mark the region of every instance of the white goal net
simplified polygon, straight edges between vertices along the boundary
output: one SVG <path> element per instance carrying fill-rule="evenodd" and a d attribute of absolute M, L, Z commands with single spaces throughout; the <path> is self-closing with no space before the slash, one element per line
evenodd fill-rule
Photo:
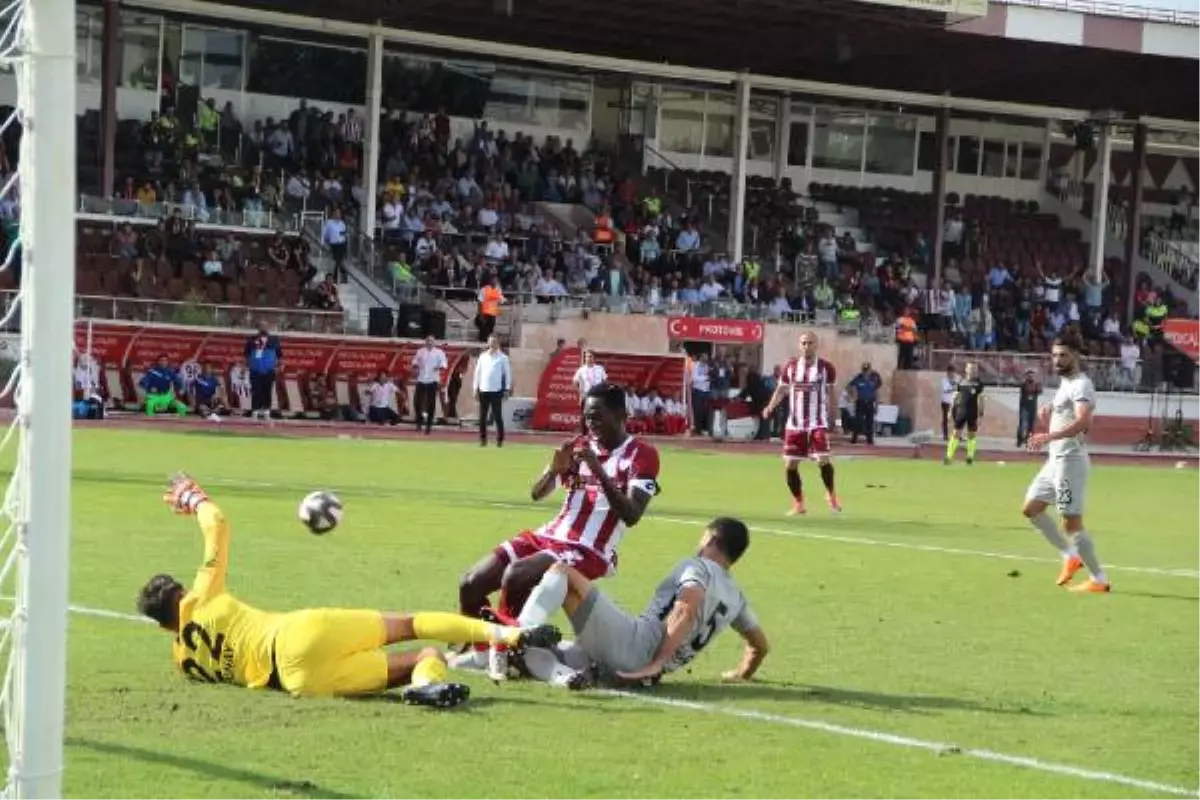
<path fill-rule="evenodd" d="M 4 797 L 61 797 L 69 563 L 71 424 L 75 235 L 75 0 L 0 0 L 0 79 L 16 81 L 17 107 L 0 113 L 0 225 L 3 229 L 3 269 L 17 294 L 7 295 L 0 333 L 11 352 L 11 333 L 19 330 L 20 342 L 12 372 L 3 382 L 3 405 L 13 407 L 11 424 L 0 440 L 0 469 L 12 472 L 0 509 L 0 590 L 8 616 L 0 621 L 0 664 L 3 668 L 0 710 L 8 753 Z"/>

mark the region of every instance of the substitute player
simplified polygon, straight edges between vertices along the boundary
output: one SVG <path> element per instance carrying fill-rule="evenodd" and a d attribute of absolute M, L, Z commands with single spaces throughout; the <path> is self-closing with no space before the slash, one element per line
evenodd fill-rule
<path fill-rule="evenodd" d="M 582 689 L 593 683 L 656 682 L 664 674 L 686 667 L 727 625 L 737 631 L 746 642 L 743 657 L 737 668 L 722 675 L 725 680 L 742 681 L 751 679 L 769 651 L 768 639 L 729 571 L 749 547 L 749 531 L 743 522 L 732 518 L 719 518 L 707 525 L 696 554 L 677 563 L 658 587 L 643 613 L 636 618 L 625 613 L 578 571 L 560 563 L 551 568 L 530 597 L 529 606 L 542 608 L 547 616 L 561 606 L 566 611 L 576 635 L 575 640 L 552 649 L 528 648 L 522 658 L 527 671 L 536 678 L 570 689 Z"/>
<path fill-rule="evenodd" d="M 834 468 L 831 462 L 828 435 L 830 404 L 836 371 L 831 363 L 817 356 L 817 340 L 814 334 L 806 332 L 799 336 L 799 357 L 790 359 L 781 371 L 774 394 L 762 413 L 763 419 L 770 419 L 786 397 L 790 403 L 784 433 L 783 449 L 786 483 L 794 501 L 789 515 L 805 514 L 805 507 L 799 463 L 809 456 L 818 462 L 820 474 L 826 490 L 826 500 L 831 510 L 839 513 L 842 509 L 835 491 Z"/>
<path fill-rule="evenodd" d="M 952 464 L 965 428 L 967 441 L 966 450 L 966 464 L 973 464 L 976 450 L 976 434 L 983 417 L 985 401 L 983 395 L 984 387 L 977 374 L 978 370 L 976 363 L 968 362 L 964 368 L 964 377 L 956 383 L 955 390 L 948 414 L 952 424 L 952 433 L 947 443 L 944 465 Z"/>
<path fill-rule="evenodd" d="M 460 581 L 460 610 L 465 616 L 495 615 L 499 620 L 524 626 L 529 620 L 539 618 L 535 610 L 523 611 L 526 599 L 548 569 L 556 563 L 569 564 L 592 581 L 616 572 L 618 546 L 627 528 L 637 525 L 651 500 L 658 493 L 659 455 L 652 445 L 628 434 L 625 428 L 625 394 L 621 388 L 605 382 L 590 389 L 584 402 L 584 417 L 589 433 L 561 445 L 531 489 L 532 500 L 541 501 L 560 486 L 567 492 L 559 512 L 551 521 L 534 531 L 526 531 L 501 544 L 468 571 Z M 489 654 L 478 647 L 451 660 L 454 668 L 487 668 L 493 679 L 502 679 L 508 667 L 500 649 L 492 647 Z M 499 609 L 490 610 L 488 596 L 500 590 Z"/>
<path fill-rule="evenodd" d="M 1091 379 L 1081 371 L 1078 339 L 1064 336 L 1055 340 L 1051 351 L 1054 369 L 1062 379 L 1051 403 L 1039 409 L 1039 422 L 1049 418 L 1049 432 L 1031 434 L 1027 446 L 1032 452 L 1047 446 L 1047 460 L 1030 485 L 1025 497 L 1024 514 L 1050 544 L 1062 554 L 1063 566 L 1056 583 L 1060 586 L 1066 586 L 1081 568 L 1087 567 L 1090 577 L 1086 582 L 1069 587 L 1071 591 L 1085 593 L 1102 593 L 1111 591 L 1111 586 L 1099 562 L 1093 541 L 1084 528 L 1083 514 L 1090 468 L 1090 461 L 1085 442 L 1085 435 L 1091 425 L 1096 403 L 1095 390 Z M 1058 507 L 1066 533 L 1065 537 L 1045 511 L 1052 502 Z"/>
<path fill-rule="evenodd" d="M 444 613 L 425 612 L 409 615 L 367 610 L 317 608 L 281 614 L 262 611 L 238 601 L 225 589 L 230 531 L 225 516 L 193 479 L 178 475 L 163 499 L 176 513 L 196 515 L 205 541 L 204 560 L 190 591 L 169 575 L 156 575 L 141 590 L 137 603 L 140 612 L 174 635 L 173 658 L 180 670 L 191 680 L 287 691 L 295 696 L 359 696 L 407 685 L 402 697 L 406 703 L 439 707 L 458 705 L 469 697 L 469 687 L 447 681 L 447 669 L 441 654 L 433 647 L 414 652 L 387 652 L 382 648 L 395 642 L 423 639 L 450 642 L 501 642 L 514 647 L 554 645 L 560 636 L 551 626 L 525 631 Z"/>

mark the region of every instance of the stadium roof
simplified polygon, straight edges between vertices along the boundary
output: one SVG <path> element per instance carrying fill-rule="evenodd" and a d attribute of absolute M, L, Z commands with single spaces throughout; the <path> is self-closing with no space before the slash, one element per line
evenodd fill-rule
<path fill-rule="evenodd" d="M 962 31 L 978 25 L 948 23 L 945 15 L 850 0 L 725 0 L 719 3 L 698 3 L 693 0 L 610 0 L 599 5 L 589 0 L 342 0 L 333 6 L 324 0 L 242 0 L 235 5 L 260 10 L 370 24 L 425 33 L 650 62 L 884 89 L 1093 111 L 1113 109 L 1127 114 L 1190 121 L 1200 118 L 1200 80 L 1195 59 L 1072 44 L 1058 44 Z"/>

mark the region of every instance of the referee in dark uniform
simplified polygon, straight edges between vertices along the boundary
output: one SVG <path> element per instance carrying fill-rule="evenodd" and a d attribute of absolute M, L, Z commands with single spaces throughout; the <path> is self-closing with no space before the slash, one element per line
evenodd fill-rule
<path fill-rule="evenodd" d="M 976 450 L 976 434 L 984 413 L 983 385 L 977 375 L 977 366 L 973 363 L 967 363 L 964 368 L 964 378 L 958 382 L 950 411 L 953 431 L 947 445 L 944 463 L 948 465 L 952 463 L 964 429 L 967 431 L 966 460 L 968 465 L 973 463 Z"/>
<path fill-rule="evenodd" d="M 856 444 L 860 433 L 865 434 L 868 446 L 874 444 L 874 432 L 875 419 L 878 402 L 878 391 L 883 381 L 878 373 L 873 370 L 870 363 L 863 363 L 861 370 L 847 386 L 854 392 L 855 408 L 855 423 L 851 443 Z"/>

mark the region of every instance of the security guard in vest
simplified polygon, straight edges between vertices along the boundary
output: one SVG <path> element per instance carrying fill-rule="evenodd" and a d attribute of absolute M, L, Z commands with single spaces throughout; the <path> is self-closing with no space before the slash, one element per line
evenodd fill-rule
<path fill-rule="evenodd" d="M 918 334 L 918 328 L 911 308 L 906 308 L 903 314 L 895 322 L 896 340 L 898 347 L 898 369 L 905 370 L 915 369 L 915 350 Z"/>

